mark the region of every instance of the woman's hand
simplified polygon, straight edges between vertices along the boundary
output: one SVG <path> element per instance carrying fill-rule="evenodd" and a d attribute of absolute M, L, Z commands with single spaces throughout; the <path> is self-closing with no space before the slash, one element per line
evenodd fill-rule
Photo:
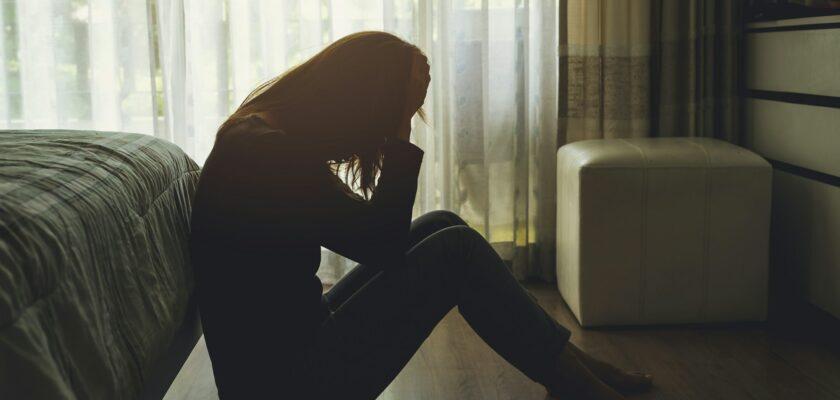
<path fill-rule="evenodd" d="M 397 133 L 397 138 L 407 141 L 410 141 L 411 125 L 411 119 L 424 103 L 430 81 L 430 67 L 428 63 L 428 59 L 422 54 L 418 52 L 414 55 L 407 85 L 406 96 L 406 106 L 400 127 Z"/>

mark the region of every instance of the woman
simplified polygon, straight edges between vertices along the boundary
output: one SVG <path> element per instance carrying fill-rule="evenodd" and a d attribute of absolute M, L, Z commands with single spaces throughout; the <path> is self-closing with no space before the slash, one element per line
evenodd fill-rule
<path fill-rule="evenodd" d="M 373 399 L 390 383 L 441 319 L 455 306 L 480 336 L 503 357 L 557 396 L 570 394 L 589 399 L 619 399 L 621 392 L 644 390 L 651 384 L 649 376 L 627 373 L 591 358 L 568 342 L 569 332 L 547 315 L 513 277 L 489 244 L 454 213 L 434 212 L 410 221 L 423 151 L 409 143 L 412 117 L 421 108 L 430 79 L 427 58 L 414 46 L 383 32 L 364 32 L 345 37 L 286 74 L 257 88 L 219 129 L 215 145 L 203 169 L 193 208 L 191 245 L 204 332 L 221 398 L 322 398 Z M 321 245 L 361 263 L 325 295 L 317 275 Z M 338 178 L 342 173 L 365 197 L 358 196 Z"/>

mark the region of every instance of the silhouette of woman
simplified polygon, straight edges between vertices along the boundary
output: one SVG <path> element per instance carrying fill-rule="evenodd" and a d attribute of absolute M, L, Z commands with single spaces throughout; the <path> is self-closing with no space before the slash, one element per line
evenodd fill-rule
<path fill-rule="evenodd" d="M 410 221 L 423 151 L 409 143 L 412 116 L 422 107 L 430 79 L 428 60 L 418 48 L 384 32 L 361 32 L 340 39 L 303 64 L 257 88 L 219 129 L 213 150 L 204 166 L 193 205 L 191 248 L 204 333 L 221 399 L 312 398 L 374 399 L 400 371 L 438 323 L 455 305 L 472 328 L 499 354 L 532 379 L 544 385 L 552 395 L 592 399 L 620 399 L 620 392 L 642 391 L 650 386 L 650 376 L 625 372 L 590 357 L 568 342 L 570 333 L 547 314 L 519 284 L 490 245 L 455 214 L 439 210 Z M 317 273 L 321 245 L 361 263 L 324 296 Z M 356 195 L 339 177 L 340 173 L 365 196 Z"/>

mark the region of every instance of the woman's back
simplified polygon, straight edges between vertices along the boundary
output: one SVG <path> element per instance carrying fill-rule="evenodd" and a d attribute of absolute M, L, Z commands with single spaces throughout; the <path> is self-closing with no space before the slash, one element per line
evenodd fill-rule
<path fill-rule="evenodd" d="M 322 285 L 315 275 L 320 261 L 320 247 L 307 225 L 304 206 L 315 192 L 300 187 L 300 183 L 319 173 L 317 166 L 304 163 L 284 168 L 284 163 L 295 161 L 293 148 L 283 147 L 283 133 L 271 129 L 257 118 L 245 118 L 222 131 L 203 169 L 194 201 L 192 220 L 191 249 L 204 332 L 220 392 L 227 386 L 253 386 L 255 376 L 272 370 L 272 378 L 266 382 L 295 384 L 295 376 L 318 326 L 328 312 L 321 301 Z M 241 343 L 239 347 L 216 346 L 215 343 Z M 271 360 L 268 366 L 254 360 Z"/>

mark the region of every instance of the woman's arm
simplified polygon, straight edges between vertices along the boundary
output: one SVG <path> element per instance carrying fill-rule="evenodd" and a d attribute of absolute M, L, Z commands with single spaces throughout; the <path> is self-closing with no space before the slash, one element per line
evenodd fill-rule
<path fill-rule="evenodd" d="M 324 186 L 320 204 L 326 206 L 314 211 L 317 215 L 312 219 L 318 230 L 322 246 L 360 263 L 368 264 L 382 268 L 393 265 L 401 264 L 407 248 L 412 209 L 417 187 L 417 181 L 423 154 L 422 150 L 406 141 L 392 139 L 383 147 L 383 164 L 377 186 L 370 201 L 365 201 L 349 195 L 338 185 Z"/>
<path fill-rule="evenodd" d="M 378 182 L 371 199 L 367 201 L 352 193 L 327 167 L 323 161 L 319 162 L 307 144 L 277 131 L 265 131 L 248 137 L 245 145 L 235 158 L 241 161 L 235 168 L 243 172 L 237 180 L 237 187 L 248 188 L 238 193 L 225 193 L 239 199 L 237 203 L 245 205 L 236 213 L 251 222 L 253 229 L 266 230 L 265 234 L 278 240 L 277 245 L 289 247 L 315 242 L 357 262 L 382 267 L 400 264 L 407 249 L 412 210 L 423 151 L 407 141 L 390 138 L 383 147 L 383 163 Z"/>

